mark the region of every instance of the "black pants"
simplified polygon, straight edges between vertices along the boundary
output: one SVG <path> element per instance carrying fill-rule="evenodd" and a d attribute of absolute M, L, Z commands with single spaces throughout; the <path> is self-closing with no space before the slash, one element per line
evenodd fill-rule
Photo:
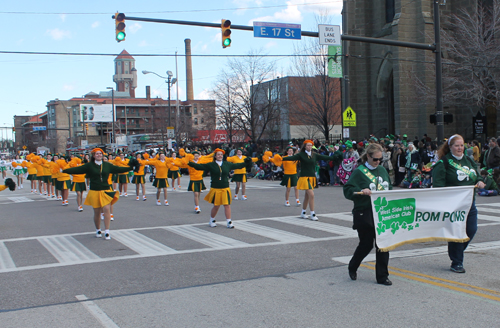
<path fill-rule="evenodd" d="M 368 255 L 373 248 L 373 246 L 375 239 L 375 228 L 370 228 L 368 229 L 357 229 L 358 234 L 359 238 L 359 243 L 350 262 L 348 267 L 349 271 L 353 271 L 356 272 L 364 258 Z M 377 282 L 383 282 L 389 277 L 388 268 L 389 256 L 389 252 L 380 252 L 375 244 L 376 248 L 376 276 Z"/>

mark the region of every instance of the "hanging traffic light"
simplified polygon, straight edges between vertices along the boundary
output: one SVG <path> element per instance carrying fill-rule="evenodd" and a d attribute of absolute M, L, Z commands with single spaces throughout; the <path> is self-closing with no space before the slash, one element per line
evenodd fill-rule
<path fill-rule="evenodd" d="M 88 123 L 86 123 L 85 126 L 87 133 L 88 131 Z"/>
<path fill-rule="evenodd" d="M 223 48 L 230 47 L 231 43 L 231 37 L 230 39 L 231 31 L 231 21 L 222 19 L 221 21 L 222 37 L 222 46 Z"/>
<path fill-rule="evenodd" d="M 126 26 L 124 20 L 125 22 L 125 14 L 121 13 L 116 13 L 114 17 L 115 19 L 116 41 L 119 42 L 124 41 L 126 36 L 125 32 L 125 28 Z"/>

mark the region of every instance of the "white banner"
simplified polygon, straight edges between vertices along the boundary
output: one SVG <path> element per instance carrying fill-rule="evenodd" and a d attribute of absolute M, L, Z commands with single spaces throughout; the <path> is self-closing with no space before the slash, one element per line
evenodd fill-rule
<path fill-rule="evenodd" d="M 405 190 L 379 191 L 372 192 L 371 199 L 376 235 L 376 242 L 381 251 L 388 251 L 405 244 L 432 241 L 442 241 L 465 242 L 469 240 L 466 234 L 466 220 L 473 201 L 474 186 L 435 188 L 417 190 L 413 189 Z"/>
<path fill-rule="evenodd" d="M 81 120 L 86 123 L 99 122 L 112 122 L 113 120 L 112 105 L 110 104 L 99 105 L 93 104 L 80 104 L 80 108 Z"/>

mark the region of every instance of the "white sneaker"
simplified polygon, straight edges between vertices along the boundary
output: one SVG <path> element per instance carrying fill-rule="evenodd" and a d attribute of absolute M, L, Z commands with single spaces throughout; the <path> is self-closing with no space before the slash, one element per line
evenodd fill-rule
<path fill-rule="evenodd" d="M 290 207 L 290 205 L 289 201 L 286 201 L 285 205 L 286 207 Z"/>
<path fill-rule="evenodd" d="M 101 213 L 101 220 L 104 220 L 104 215 L 105 214 Z"/>
<path fill-rule="evenodd" d="M 318 219 L 316 215 L 317 214 L 311 214 L 310 220 L 311 219 L 313 221 L 318 221 Z"/>
<path fill-rule="evenodd" d="M 247 200 L 247 196 L 245 195 L 243 195 L 242 198 L 242 200 Z"/>
<path fill-rule="evenodd" d="M 124 197 L 128 197 L 128 194 L 126 193 L 124 193 Z"/>
<path fill-rule="evenodd" d="M 102 236 L 102 235 L 101 231 L 97 231 L 96 234 L 96 238 L 101 238 Z"/>
<path fill-rule="evenodd" d="M 181 188 L 180 184 L 178 187 L 179 191 Z"/>
<path fill-rule="evenodd" d="M 158 200 L 157 199 L 156 205 L 161 206 L 161 202 Z"/>
<path fill-rule="evenodd" d="M 304 213 L 301 213 L 301 218 L 304 219 L 309 219 L 309 216 Z"/>
<path fill-rule="evenodd" d="M 301 203 L 298 199 L 296 202 L 296 206 L 300 206 L 301 204 Z"/>
<path fill-rule="evenodd" d="M 55 194 L 53 194 L 52 193 L 51 198 L 55 198 Z"/>
<path fill-rule="evenodd" d="M 143 201 L 146 201 L 147 200 L 146 196 L 143 196 Z"/>
<path fill-rule="evenodd" d="M 169 205 L 168 201 L 165 201 L 164 204 L 165 206 L 169 206 Z"/>
<path fill-rule="evenodd" d="M 83 210 L 82 206 L 79 206 L 78 209 L 79 212 L 82 212 Z"/>
<path fill-rule="evenodd" d="M 22 184 L 20 185 L 21 189 L 23 189 L 23 185 Z"/>
<path fill-rule="evenodd" d="M 238 195 L 235 195 L 234 198 L 234 200 L 238 200 Z"/>
<path fill-rule="evenodd" d="M 216 227 L 217 225 L 215 220 L 211 221 L 209 221 L 209 227 Z"/>
<path fill-rule="evenodd" d="M 136 201 L 139 201 L 140 199 L 140 197 L 138 196 L 136 196 Z"/>
<path fill-rule="evenodd" d="M 234 228 L 234 224 L 233 226 L 232 221 L 228 221 L 227 224 L 227 228 L 231 229 Z"/>
<path fill-rule="evenodd" d="M 113 214 L 110 214 L 110 220 L 113 221 L 114 221 L 114 217 Z"/>
<path fill-rule="evenodd" d="M 196 207 L 195 209 L 195 213 L 198 214 L 201 212 L 199 207 Z"/>
<path fill-rule="evenodd" d="M 172 190 L 173 191 L 175 192 L 176 190 L 177 189 L 173 187 Z"/>
<path fill-rule="evenodd" d="M 109 233 L 105 233 L 105 238 L 106 240 L 110 240 L 111 238 Z"/>

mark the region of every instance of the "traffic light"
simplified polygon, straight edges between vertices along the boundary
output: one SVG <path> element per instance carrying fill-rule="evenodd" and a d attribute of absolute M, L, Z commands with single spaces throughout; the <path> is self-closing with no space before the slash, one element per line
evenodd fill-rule
<path fill-rule="evenodd" d="M 125 21 L 125 14 L 121 13 L 116 13 L 114 17 L 115 19 L 116 39 L 117 43 L 125 40 L 125 35 L 126 37 L 125 30 L 125 26 L 126 28 Z"/>
<path fill-rule="evenodd" d="M 231 21 L 222 19 L 221 21 L 222 37 L 222 46 L 223 48 L 230 47 L 231 43 L 231 37 L 230 39 L 231 31 Z"/>
<path fill-rule="evenodd" d="M 85 126 L 86 131 L 88 132 L 88 123 L 86 123 Z"/>
<path fill-rule="evenodd" d="M 12 130 L 12 132 L 15 132 L 15 127 L 13 127 Z"/>

